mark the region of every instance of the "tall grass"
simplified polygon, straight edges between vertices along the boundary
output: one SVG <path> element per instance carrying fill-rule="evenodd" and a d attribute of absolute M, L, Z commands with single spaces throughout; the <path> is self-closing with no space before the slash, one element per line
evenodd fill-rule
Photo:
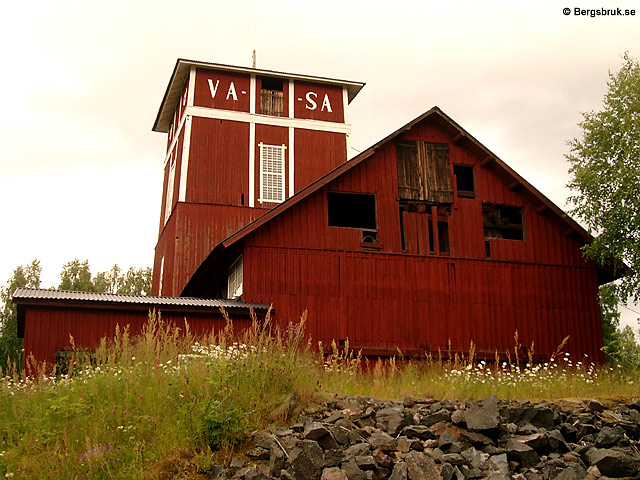
<path fill-rule="evenodd" d="M 229 320 L 225 331 L 198 340 L 190 333 L 187 324 L 181 327 L 164 323 L 159 315 L 152 314 L 141 336 L 132 339 L 127 329 L 119 329 L 112 340 L 103 340 L 94 357 L 79 354 L 72 359 L 68 374 L 60 376 L 42 370 L 35 376 L 23 379 L 7 374 L 0 382 L 0 472 L 22 478 L 171 478 L 181 472 L 173 470 L 181 463 L 192 467 L 199 454 L 206 471 L 209 449 L 231 450 L 239 444 L 250 429 L 261 427 L 270 421 L 270 414 L 291 391 L 297 390 L 304 401 L 309 401 L 316 387 L 313 375 L 309 375 L 314 359 L 302 343 L 304 324 L 297 326 L 296 330 L 282 331 L 271 324 L 269 314 L 264 322 L 254 321 L 250 329 L 235 333 Z"/>
<path fill-rule="evenodd" d="M 29 378 L 22 378 L 15 372 L 6 372 L 0 381 L 0 474 L 20 478 L 136 478 L 201 478 L 209 470 L 212 458 L 223 460 L 240 447 L 248 432 L 285 419 L 288 412 L 278 408 L 294 391 L 301 407 L 313 401 L 316 394 L 332 392 L 344 395 L 357 394 L 397 400 L 405 397 L 482 398 L 495 394 L 502 399 L 580 397 L 631 397 L 637 390 L 638 372 L 612 371 L 598 368 L 583 359 L 577 360 L 559 351 L 547 364 L 535 365 L 514 356 L 504 363 L 475 362 L 472 345 L 467 357 L 406 359 L 401 356 L 385 360 L 365 360 L 347 345 L 324 358 L 313 352 L 304 336 L 304 316 L 300 324 L 279 328 L 272 324 L 269 314 L 263 322 L 255 319 L 248 330 L 237 332 L 228 318 L 225 330 L 204 338 L 196 338 L 186 325 L 166 324 L 159 315 L 151 314 L 142 334 L 132 339 L 128 330 L 119 328 L 111 340 L 104 339 L 92 357 L 79 351 L 71 358 L 67 375 L 57 375 L 42 369 Z"/>

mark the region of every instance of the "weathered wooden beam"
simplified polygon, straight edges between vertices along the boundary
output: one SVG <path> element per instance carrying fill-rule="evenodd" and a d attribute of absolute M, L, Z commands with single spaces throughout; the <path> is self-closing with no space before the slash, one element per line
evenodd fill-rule
<path fill-rule="evenodd" d="M 494 158 L 490 156 L 485 157 L 480 163 L 481 168 L 482 167 L 485 167 L 490 163 L 494 161 Z"/>
<path fill-rule="evenodd" d="M 519 185 L 520 187 L 520 183 L 518 180 L 514 180 L 513 182 L 508 185 L 508 190 L 512 191 L 516 189 Z"/>
<path fill-rule="evenodd" d="M 455 146 L 456 145 L 466 136 L 462 133 L 458 133 L 452 140 L 452 142 Z"/>
<path fill-rule="evenodd" d="M 549 209 L 548 205 L 544 204 L 541 204 L 541 205 L 537 207 L 535 211 L 539 214 L 543 214 L 550 210 Z"/>

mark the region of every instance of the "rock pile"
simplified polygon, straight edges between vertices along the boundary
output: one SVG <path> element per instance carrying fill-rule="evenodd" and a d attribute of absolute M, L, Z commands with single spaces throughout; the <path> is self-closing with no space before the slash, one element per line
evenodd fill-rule
<path fill-rule="evenodd" d="M 479 402 L 471 400 L 460 402 L 406 399 L 402 402 L 386 402 L 366 397 L 337 397 L 303 418 L 302 422 L 285 429 L 257 432 L 252 437 L 252 449 L 245 453 L 250 461 L 234 459 L 229 466 L 215 465 L 211 472 L 213 479 L 263 480 L 277 478 L 288 480 L 361 480 L 380 479 L 403 480 L 456 480 L 475 479 L 570 480 L 575 479 L 640 478 L 640 399 L 627 403 L 602 403 L 595 401 L 560 401 L 556 403 L 502 402 L 493 397 Z"/>

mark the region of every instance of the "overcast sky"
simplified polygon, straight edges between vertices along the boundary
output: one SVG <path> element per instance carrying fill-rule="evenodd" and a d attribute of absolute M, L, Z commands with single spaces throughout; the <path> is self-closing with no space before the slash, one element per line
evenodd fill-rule
<path fill-rule="evenodd" d="M 567 140 L 581 133 L 577 126 L 582 111 L 600 108 L 609 71 L 618 71 L 624 51 L 640 57 L 640 11 L 629 17 L 575 15 L 575 8 L 639 8 L 633 0 L 503 1 L 373 1 L 325 0 L 321 2 L 236 0 L 232 1 L 38 1 L 8 2 L 3 7 L 0 31 L 3 67 L 0 82 L 4 108 L 0 120 L 0 204 L 5 212 L 0 239 L 0 284 L 10 277 L 13 269 L 38 257 L 43 268 L 42 287 L 57 286 L 62 265 L 73 258 L 88 259 L 94 274 L 118 263 L 122 268 L 151 266 L 159 222 L 165 135 L 150 131 L 177 57 L 250 67 L 252 49 L 257 48 L 258 68 L 360 81 L 368 83 L 351 104 L 352 146 L 361 151 L 436 104 L 440 108 L 559 206 L 566 210 Z M 627 310 L 624 321 L 635 323 L 636 315 Z"/>

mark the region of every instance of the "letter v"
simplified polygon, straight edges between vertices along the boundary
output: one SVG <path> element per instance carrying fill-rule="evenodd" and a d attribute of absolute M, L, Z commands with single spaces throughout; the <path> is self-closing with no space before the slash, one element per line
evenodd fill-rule
<path fill-rule="evenodd" d="M 214 87 L 213 80 L 209 79 L 208 80 L 212 98 L 215 98 L 218 86 L 220 81 L 218 79 L 216 82 Z"/>

